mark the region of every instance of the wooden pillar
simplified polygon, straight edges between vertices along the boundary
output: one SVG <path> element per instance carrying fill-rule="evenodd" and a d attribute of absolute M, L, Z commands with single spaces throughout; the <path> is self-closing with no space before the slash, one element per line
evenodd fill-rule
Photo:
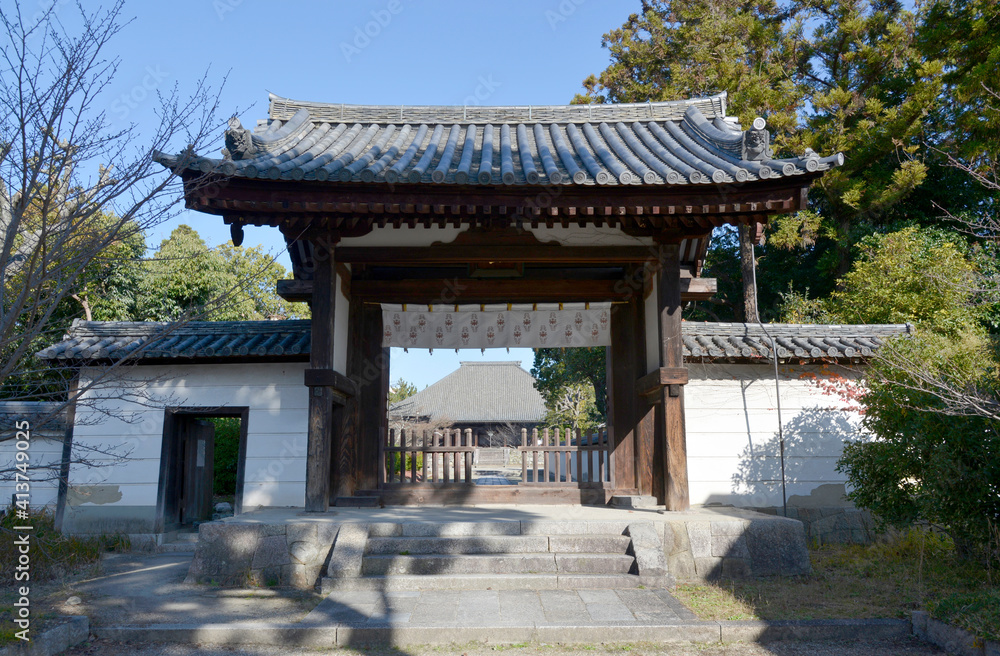
<path fill-rule="evenodd" d="M 350 481 L 351 493 L 359 489 L 374 490 L 378 485 L 379 443 L 387 396 L 389 348 L 382 348 L 382 314 L 380 305 L 367 303 L 352 297 L 350 305 L 350 327 L 347 375 L 359 385 L 359 394 L 348 401 L 345 410 L 344 434 L 345 450 L 342 462 Z"/>
<path fill-rule="evenodd" d="M 611 317 L 611 346 L 607 348 L 608 408 L 612 445 L 615 455 L 615 489 L 625 493 L 639 493 L 637 447 L 639 414 L 641 401 L 638 397 L 636 381 L 645 371 L 645 338 L 642 290 L 642 270 L 628 273 L 628 282 L 634 282 L 637 274 L 639 288 L 627 303 L 613 306 Z"/>
<path fill-rule="evenodd" d="M 326 512 L 330 504 L 330 494 L 331 456 L 338 451 L 334 447 L 336 429 L 334 419 L 334 390 L 328 385 L 315 385 L 310 387 L 305 500 L 306 512 Z M 314 272 L 313 277 L 310 366 L 313 371 L 334 371 L 334 329 L 336 294 L 336 277 L 334 269 L 333 239 L 324 244 L 314 244 Z"/>
<path fill-rule="evenodd" d="M 690 507 L 688 481 L 684 405 L 684 384 L 686 376 L 669 377 L 661 374 L 661 389 L 662 413 L 657 414 L 664 440 L 663 464 L 664 468 L 664 500 L 667 510 L 686 510 Z M 659 251 L 660 269 L 657 287 L 659 316 L 661 373 L 666 369 L 671 375 L 684 368 L 682 334 L 679 244 L 662 244 Z"/>

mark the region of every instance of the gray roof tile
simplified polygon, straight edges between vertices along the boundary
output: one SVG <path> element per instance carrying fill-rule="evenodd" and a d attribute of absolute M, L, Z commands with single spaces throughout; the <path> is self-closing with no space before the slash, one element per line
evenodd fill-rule
<path fill-rule="evenodd" d="M 38 356 L 43 359 L 70 362 L 108 360 L 117 360 L 131 355 L 140 360 L 184 359 L 255 358 L 275 358 L 302 359 L 309 354 L 310 332 L 309 320 L 196 322 L 177 323 L 161 322 L 91 322 L 76 320 L 63 340 L 39 352 Z"/>
<path fill-rule="evenodd" d="M 245 178 L 361 182 L 505 185 L 561 184 L 568 185 L 675 185 L 725 183 L 794 176 L 838 166 L 844 161 L 839 153 L 822 159 L 810 151 L 802 157 L 773 160 L 768 149 L 745 160 L 747 132 L 726 115 L 726 94 L 672 102 L 553 106 L 464 107 L 460 106 L 371 106 L 297 101 L 270 95 L 269 121 L 252 133 L 233 120 L 226 135 L 229 146 L 223 159 L 156 153 L 154 159 L 170 169 L 185 168 Z"/>
<path fill-rule="evenodd" d="M 186 359 L 305 359 L 310 350 L 310 322 L 305 320 L 165 323 L 149 322 L 89 322 L 77 320 L 61 341 L 39 352 L 40 359 L 76 362 L 120 359 L 131 354 L 141 360 Z M 771 338 L 776 341 L 779 359 L 796 358 L 806 360 L 851 359 L 870 356 L 887 338 L 912 332 L 912 327 L 907 324 L 876 325 L 767 324 L 762 328 L 756 324 L 700 322 L 682 322 L 684 358 L 702 361 L 756 361 L 770 358 Z"/>

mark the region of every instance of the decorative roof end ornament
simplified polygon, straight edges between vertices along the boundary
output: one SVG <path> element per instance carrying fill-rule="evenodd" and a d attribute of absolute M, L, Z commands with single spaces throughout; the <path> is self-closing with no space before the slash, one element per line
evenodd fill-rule
<path fill-rule="evenodd" d="M 763 161 L 773 158 L 773 152 L 769 145 L 769 133 L 766 129 L 766 123 L 763 118 L 758 117 L 754 119 L 751 129 L 744 131 L 743 136 L 741 159 L 745 161 Z"/>
<path fill-rule="evenodd" d="M 256 156 L 259 152 L 259 150 L 252 140 L 252 135 L 251 131 L 243 128 L 238 118 L 234 116 L 228 120 L 228 128 L 225 133 L 225 148 L 221 150 L 224 160 L 237 160 L 250 159 Z"/>

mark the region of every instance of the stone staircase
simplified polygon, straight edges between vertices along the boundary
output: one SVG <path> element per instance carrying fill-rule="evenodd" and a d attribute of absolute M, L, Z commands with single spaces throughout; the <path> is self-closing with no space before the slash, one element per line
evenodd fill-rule
<path fill-rule="evenodd" d="M 321 581 L 321 592 L 356 590 L 425 590 L 520 589 L 668 587 L 671 583 L 661 541 L 650 523 L 630 524 L 623 533 L 594 531 L 586 522 L 560 524 L 559 534 L 522 533 L 520 522 L 472 523 L 471 522 L 346 525 L 341 527 L 332 549 L 327 574 Z"/>
<path fill-rule="evenodd" d="M 199 535 L 196 530 L 188 530 L 186 531 L 174 531 L 166 534 L 164 542 L 157 546 L 157 552 L 162 553 L 195 553 Z"/>

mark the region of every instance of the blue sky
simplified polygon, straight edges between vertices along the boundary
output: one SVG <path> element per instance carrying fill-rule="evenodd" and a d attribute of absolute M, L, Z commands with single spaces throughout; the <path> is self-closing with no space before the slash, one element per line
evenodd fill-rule
<path fill-rule="evenodd" d="M 581 89 L 581 82 L 588 74 L 602 71 L 610 60 L 600 41 L 605 32 L 621 25 L 640 5 L 639 0 L 511 0 L 499 2 L 405 0 L 269 2 L 257 0 L 177 0 L 162 2 L 130 0 L 124 15 L 135 18 L 110 45 L 108 53 L 122 60 L 105 100 L 109 119 L 123 124 L 130 122 L 151 133 L 155 125 L 155 91 L 168 92 L 176 84 L 182 93 L 189 92 L 207 69 L 209 81 L 217 85 L 227 77 L 221 96 L 222 120 L 236 112 L 246 127 L 267 116 L 267 92 L 297 99 L 368 104 L 565 104 Z M 516 359 L 529 369 L 533 358 L 530 349 L 519 349 L 508 355 L 504 350 L 470 351 L 392 353 L 392 380 L 402 376 L 422 388 L 456 368 L 461 359 Z M 179 223 L 189 223 L 213 246 L 227 241 L 230 232 L 218 217 L 185 211 L 149 239 L 155 246 Z M 261 245 L 288 266 L 277 229 L 247 228 L 245 245 Z M 75 11 L 71 3 L 61 0 L 59 12 L 71 17 Z M 21 3 L 26 14 L 35 8 L 36 2 Z M 222 147 L 222 129 L 213 150 Z M 101 5 L 85 0 L 88 10 Z"/>

